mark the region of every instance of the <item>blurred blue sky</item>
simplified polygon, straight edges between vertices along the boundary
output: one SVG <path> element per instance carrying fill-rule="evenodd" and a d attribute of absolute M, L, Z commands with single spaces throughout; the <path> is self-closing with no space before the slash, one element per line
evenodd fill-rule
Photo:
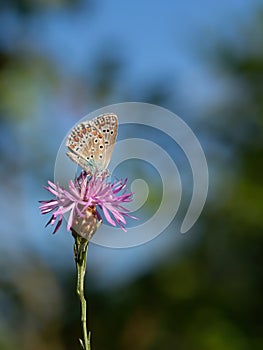
<path fill-rule="evenodd" d="M 192 1 L 177 1 L 167 0 L 163 2 L 141 1 L 126 2 L 116 1 L 82 1 L 82 5 L 73 10 L 71 7 L 63 9 L 42 11 L 33 16 L 21 32 L 21 26 L 11 12 L 2 13 L 1 21 L 4 28 L 9 28 L 1 33 L 2 38 L 1 42 L 11 50 L 15 50 L 23 45 L 27 46 L 53 60 L 57 65 L 57 70 L 65 74 L 86 74 L 90 66 L 99 55 L 108 55 L 125 60 L 126 64 L 122 79 L 119 83 L 120 87 L 131 86 L 138 89 L 141 82 L 151 82 L 158 79 L 162 81 L 175 79 L 183 98 L 189 98 L 190 105 L 205 103 L 216 96 L 221 82 L 203 55 L 205 50 L 211 50 L 214 46 L 216 39 L 239 40 L 240 35 L 239 26 L 249 25 L 252 17 L 258 5 L 262 4 L 262 0 L 226 0 L 218 2 L 205 0 L 200 2 Z"/>
<path fill-rule="evenodd" d="M 93 13 L 89 16 L 89 6 L 85 7 L 74 15 L 67 12 L 61 14 L 58 18 L 56 14 L 52 16 L 48 13 L 35 23 L 32 40 L 39 43 L 39 49 L 52 56 L 59 65 L 63 62 L 62 68 L 82 75 L 98 54 L 102 55 L 106 54 L 119 56 L 126 61 L 125 75 L 121 76 L 124 80 L 119 82 L 121 88 L 127 85 L 139 89 L 141 82 L 151 82 L 158 80 L 171 82 L 174 78 L 184 99 L 189 99 L 189 105 L 203 103 L 207 104 L 209 98 L 216 98 L 221 82 L 218 76 L 214 79 L 214 72 L 205 58 L 204 51 L 212 50 L 217 39 L 239 40 L 240 36 L 239 26 L 249 25 L 257 4 L 262 4 L 262 0 L 225 0 L 220 2 L 204 0 L 200 2 L 194 1 L 179 1 L 167 0 L 163 2 L 143 1 L 121 2 L 123 1 L 97 1 Z"/>
<path fill-rule="evenodd" d="M 61 8 L 37 12 L 27 21 L 22 21 L 7 7 L 0 15 L 1 24 L 0 45 L 11 52 L 25 48 L 33 53 L 43 55 L 54 63 L 57 73 L 65 79 L 65 84 L 76 76 L 83 77 L 96 64 L 95 60 L 103 55 L 115 57 L 125 62 L 121 77 L 117 84 L 116 95 L 107 103 L 125 102 L 119 99 L 118 91 L 134 90 L 139 97 L 141 87 L 154 82 L 168 82 L 180 103 L 177 113 L 184 111 L 186 115 L 180 115 L 184 120 L 194 120 L 211 104 L 225 94 L 225 81 L 213 67 L 213 63 L 207 58 L 218 40 L 238 41 L 241 36 L 240 28 L 249 27 L 258 5 L 263 4 L 261 0 L 224 0 L 219 2 L 206 0 L 200 1 L 140 1 L 124 2 L 120 0 L 110 1 L 84 2 L 76 8 Z M 41 218 L 36 205 L 37 200 L 43 198 L 45 194 L 32 180 L 30 173 L 21 174 L 17 181 L 23 184 L 23 191 L 20 195 L 24 208 L 23 214 L 10 232 L 16 237 L 16 246 L 22 256 L 24 252 L 22 247 L 35 249 L 47 259 L 56 259 L 58 264 L 62 266 L 66 260 L 72 265 L 72 237 L 61 230 L 55 237 L 50 235 L 50 230 L 43 230 L 47 217 Z M 171 239 L 177 239 L 183 244 L 190 237 L 193 241 L 196 231 L 194 227 L 186 237 L 171 238 L 172 233 L 165 234 L 144 246 L 126 250 L 112 250 L 94 246 L 90 250 L 89 260 L 94 262 L 91 266 L 99 277 L 98 283 L 104 283 L 114 278 L 116 282 L 122 275 L 126 277 L 141 272 L 159 260 L 171 245 Z M 87 103 L 82 105 L 79 110 L 68 110 L 67 105 L 55 103 L 55 98 L 50 93 L 38 101 L 38 118 L 34 121 L 36 132 L 49 135 L 47 142 L 55 161 L 55 157 L 59 146 L 65 135 L 75 122 L 89 112 L 102 106 Z M 31 130 L 26 127 L 32 124 L 32 119 L 16 127 L 19 142 L 29 138 Z M 12 240 L 7 239 L 5 243 L 12 250 Z M 20 232 L 22 226 L 27 233 L 27 239 L 24 232 Z M 65 95 L 62 100 L 67 98 L 65 85 Z"/>

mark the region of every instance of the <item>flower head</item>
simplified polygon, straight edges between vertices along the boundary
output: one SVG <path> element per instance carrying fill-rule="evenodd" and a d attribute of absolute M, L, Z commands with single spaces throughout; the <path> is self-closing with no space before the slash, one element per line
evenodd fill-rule
<path fill-rule="evenodd" d="M 123 207 L 123 203 L 132 201 L 132 193 L 124 191 L 128 180 L 123 181 L 121 180 L 111 183 L 106 180 L 107 176 L 106 173 L 99 176 L 94 175 L 90 177 L 83 171 L 80 176 L 73 181 L 69 181 L 67 190 L 57 184 L 48 181 L 48 186 L 44 186 L 45 189 L 55 196 L 55 199 L 44 201 L 40 201 L 41 205 L 40 210 L 42 214 L 53 212 L 51 217 L 46 226 L 50 224 L 52 225 L 56 224 L 55 228 L 53 233 L 57 232 L 62 222 L 63 217 L 68 213 L 68 219 L 67 230 L 73 229 L 79 234 L 85 238 L 90 239 L 95 232 L 98 224 L 102 219 L 97 209 L 101 208 L 106 219 L 113 226 L 119 225 L 125 231 L 126 217 L 134 218 L 127 213 L 130 211 Z"/>

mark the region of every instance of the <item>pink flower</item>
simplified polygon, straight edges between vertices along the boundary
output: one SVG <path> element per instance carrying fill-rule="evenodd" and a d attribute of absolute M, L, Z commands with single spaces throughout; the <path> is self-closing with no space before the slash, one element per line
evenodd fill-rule
<path fill-rule="evenodd" d="M 125 226 L 126 222 L 125 217 L 135 218 L 128 214 L 129 210 L 123 207 L 123 203 L 132 201 L 132 193 L 123 191 L 126 187 L 127 179 L 124 181 L 120 180 L 112 183 L 106 181 L 107 175 L 95 176 L 90 177 L 83 171 L 80 176 L 73 181 L 69 181 L 67 190 L 49 181 L 48 182 L 49 187 L 43 187 L 56 197 L 55 199 L 44 201 L 40 201 L 41 205 L 40 210 L 42 214 L 53 212 L 51 217 L 46 226 L 50 224 L 53 225 L 57 222 L 53 233 L 56 233 L 61 225 L 63 217 L 67 213 L 69 214 L 67 228 L 66 230 L 75 229 L 74 225 L 79 225 L 81 221 L 89 224 L 88 229 L 93 232 L 83 234 L 79 234 L 90 238 L 98 226 L 94 227 L 94 223 L 99 223 L 102 219 L 97 209 L 101 208 L 106 219 L 110 224 L 114 226 L 118 225 L 126 232 Z"/>

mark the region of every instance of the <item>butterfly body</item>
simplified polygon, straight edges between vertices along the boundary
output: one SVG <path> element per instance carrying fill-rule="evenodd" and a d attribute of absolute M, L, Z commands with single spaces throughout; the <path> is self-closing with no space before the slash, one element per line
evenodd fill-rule
<path fill-rule="evenodd" d="M 78 124 L 69 134 L 66 144 L 69 150 L 67 153 L 70 159 L 76 163 L 86 171 L 89 175 L 93 175 L 96 173 L 102 173 L 106 171 L 112 155 L 114 145 L 116 141 L 118 126 L 118 119 L 116 115 L 112 113 L 106 113 L 108 114 L 103 114 L 89 121 Z"/>

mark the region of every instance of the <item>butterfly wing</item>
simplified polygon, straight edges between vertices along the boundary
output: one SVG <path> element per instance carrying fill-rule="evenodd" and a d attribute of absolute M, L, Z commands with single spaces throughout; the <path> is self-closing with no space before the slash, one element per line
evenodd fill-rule
<path fill-rule="evenodd" d="M 69 150 L 67 154 L 71 160 L 72 160 L 84 169 L 88 174 L 92 175 L 97 169 L 97 154 L 99 149 L 104 149 L 104 142 L 102 139 L 102 137 L 93 123 L 91 122 L 84 122 L 77 125 L 70 133 L 66 144 Z"/>
<path fill-rule="evenodd" d="M 111 159 L 112 154 L 113 150 L 116 140 L 118 129 L 118 119 L 116 115 L 111 113 L 103 114 L 92 120 L 92 124 L 96 127 L 100 135 L 102 135 L 103 145 L 99 145 L 99 147 L 95 149 L 94 155 L 96 160 L 98 160 L 98 167 L 102 170 L 107 168 Z"/>
<path fill-rule="evenodd" d="M 97 171 L 105 171 L 110 161 L 114 145 L 116 141 L 118 125 L 118 117 L 114 114 L 103 114 L 88 122 L 84 122 L 77 125 L 71 132 L 68 137 L 66 144 L 69 150 L 67 154 L 71 160 L 72 160 L 84 169 L 87 173 L 92 175 Z"/>

